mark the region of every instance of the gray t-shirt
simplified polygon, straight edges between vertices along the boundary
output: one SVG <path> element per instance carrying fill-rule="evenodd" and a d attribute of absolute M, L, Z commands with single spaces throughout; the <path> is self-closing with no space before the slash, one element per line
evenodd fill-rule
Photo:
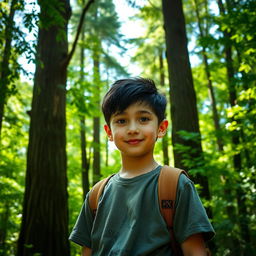
<path fill-rule="evenodd" d="M 148 173 L 129 179 L 121 178 L 118 173 L 108 182 L 99 201 L 97 213 L 94 220 L 92 212 L 89 207 L 88 202 L 88 194 L 83 205 L 79 216 L 70 236 L 70 240 L 82 246 L 86 246 L 92 249 L 92 254 L 96 256 L 111 256 L 115 255 L 122 256 L 150 256 L 171 256 L 170 236 L 163 218 L 160 212 L 158 200 L 158 178 L 161 167 L 160 166 Z M 185 175 L 181 175 L 179 179 L 176 200 L 176 211 L 174 221 L 174 231 L 177 241 L 181 243 L 193 234 L 203 233 L 206 240 L 210 239 L 214 236 L 214 231 L 211 225 L 193 184 Z"/>

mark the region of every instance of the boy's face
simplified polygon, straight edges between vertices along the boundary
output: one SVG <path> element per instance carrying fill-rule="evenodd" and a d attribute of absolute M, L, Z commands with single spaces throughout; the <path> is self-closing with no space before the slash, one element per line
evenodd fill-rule
<path fill-rule="evenodd" d="M 121 113 L 116 113 L 111 116 L 110 123 L 110 127 L 107 125 L 103 126 L 110 140 L 113 141 L 123 156 L 136 157 L 143 156 L 147 154 L 153 154 L 154 145 L 157 139 L 164 136 L 168 125 L 168 121 L 166 120 L 162 121 L 159 125 L 157 117 L 150 107 L 142 103 L 135 103 L 131 105 Z"/>

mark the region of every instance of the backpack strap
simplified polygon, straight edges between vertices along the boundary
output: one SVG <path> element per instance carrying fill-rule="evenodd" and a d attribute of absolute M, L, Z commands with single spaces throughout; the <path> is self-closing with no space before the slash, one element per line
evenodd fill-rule
<path fill-rule="evenodd" d="M 173 223 L 175 211 L 175 204 L 177 188 L 179 176 L 183 173 L 187 176 L 189 175 L 183 170 L 176 168 L 171 167 L 164 165 L 166 166 L 163 166 L 159 175 L 158 182 L 158 197 L 159 201 L 160 211 L 165 221 L 170 234 L 171 240 L 171 245 L 175 255 L 182 255 L 181 252 L 180 247 L 177 243 L 174 236 L 173 227 Z"/>
<path fill-rule="evenodd" d="M 93 213 L 95 217 L 98 206 L 99 199 L 101 195 L 102 194 L 105 187 L 108 182 L 115 174 L 113 174 L 109 176 L 108 177 L 101 180 L 95 184 L 92 188 L 89 193 L 89 204 L 90 208 L 93 212 Z"/>
<path fill-rule="evenodd" d="M 163 166 L 159 175 L 158 182 L 158 195 L 160 206 L 160 211 L 167 225 L 168 229 L 173 227 L 173 219 L 175 210 L 174 207 L 175 202 L 176 198 L 176 192 L 178 183 L 179 175 L 183 173 L 187 176 L 189 175 L 183 170 L 176 168 L 171 167 L 164 165 L 166 166 Z"/>

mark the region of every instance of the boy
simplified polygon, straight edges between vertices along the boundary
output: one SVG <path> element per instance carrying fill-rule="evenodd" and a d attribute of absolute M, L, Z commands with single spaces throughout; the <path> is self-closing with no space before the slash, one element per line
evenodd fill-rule
<path fill-rule="evenodd" d="M 168 126 L 168 122 L 165 118 L 166 100 L 164 96 L 159 94 L 152 80 L 140 78 L 130 78 L 116 81 L 112 86 L 103 99 L 102 109 L 106 122 L 104 128 L 110 141 L 114 142 L 121 155 L 121 168 L 118 173 L 111 178 L 107 184 L 99 201 L 96 215 L 94 216 L 88 204 L 88 194 L 86 198 L 75 226 L 70 236 L 70 240 L 82 246 L 82 256 L 94 255 L 107 256 L 111 255 L 126 256 L 148 255 L 161 256 L 173 255 L 170 240 L 170 235 L 159 209 L 158 196 L 157 192 L 158 186 L 157 182 L 161 166 L 155 161 L 153 152 L 156 141 L 164 136 Z M 205 240 L 209 240 L 214 235 L 214 231 L 210 223 L 193 184 L 185 175 L 181 175 L 178 182 L 177 195 L 175 204 L 174 233 L 177 240 L 181 245 L 184 256 L 206 256 Z"/>

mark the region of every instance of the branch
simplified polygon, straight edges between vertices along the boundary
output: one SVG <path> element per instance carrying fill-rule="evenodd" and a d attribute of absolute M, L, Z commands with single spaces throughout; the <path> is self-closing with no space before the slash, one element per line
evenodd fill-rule
<path fill-rule="evenodd" d="M 89 0 L 89 1 L 84 8 L 81 15 L 77 31 L 74 42 L 73 43 L 71 50 L 66 59 L 64 63 L 64 65 L 66 68 L 69 64 L 73 56 L 78 42 L 79 36 L 81 32 L 84 21 L 85 16 L 87 12 L 88 11 L 90 6 L 94 1 L 95 0 Z"/>
<path fill-rule="evenodd" d="M 162 12 L 161 8 L 160 8 L 156 6 L 149 0 L 148 1 L 153 8 L 158 11 Z"/>

